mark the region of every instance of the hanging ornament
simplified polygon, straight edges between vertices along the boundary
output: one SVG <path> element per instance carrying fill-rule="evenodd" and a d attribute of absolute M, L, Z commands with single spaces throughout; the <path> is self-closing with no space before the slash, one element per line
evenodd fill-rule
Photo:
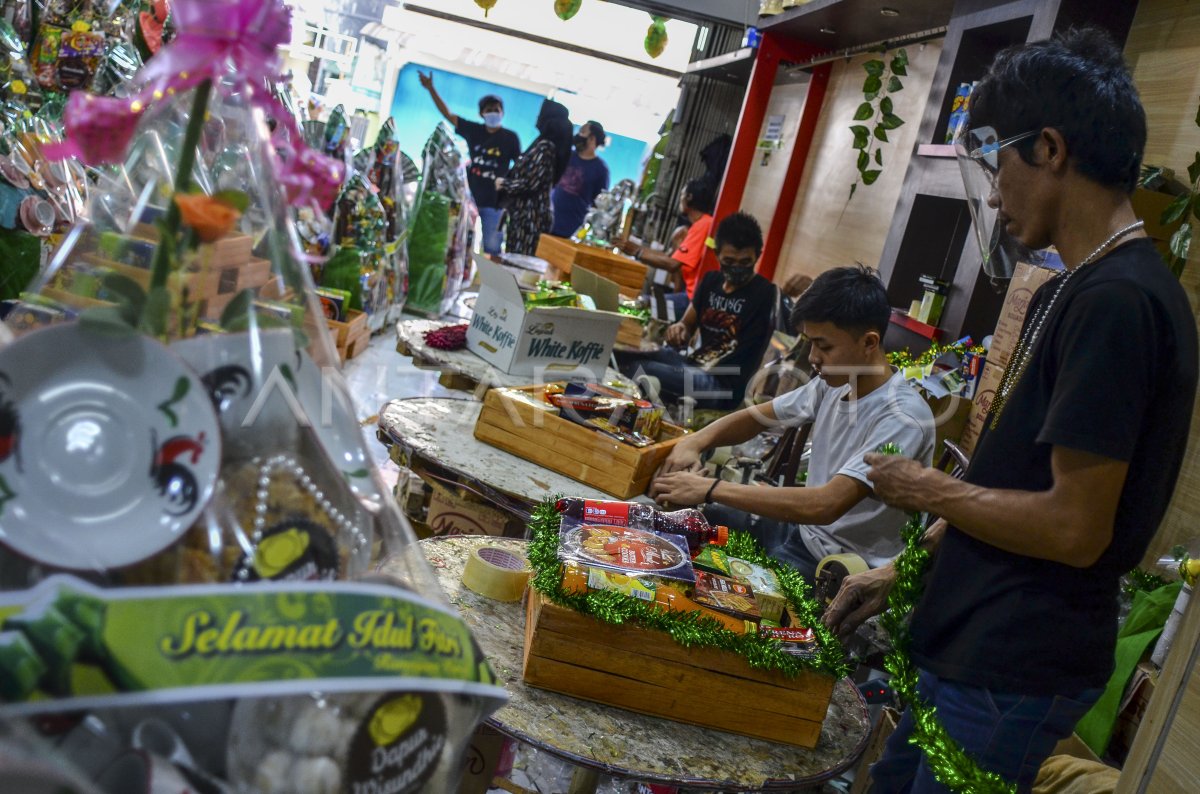
<path fill-rule="evenodd" d="M 556 14 L 560 19 L 565 21 L 570 19 L 577 14 L 580 9 L 582 4 L 582 0 L 555 0 L 554 5 L 554 9 Z"/>
<path fill-rule="evenodd" d="M 475 4 L 484 10 L 485 19 L 488 15 L 488 13 L 496 4 L 498 0 L 474 0 Z"/>
<path fill-rule="evenodd" d="M 664 50 L 668 42 L 668 35 L 665 25 L 666 21 L 666 17 L 652 16 L 653 21 L 646 34 L 644 42 L 645 51 L 653 58 L 659 57 Z"/>

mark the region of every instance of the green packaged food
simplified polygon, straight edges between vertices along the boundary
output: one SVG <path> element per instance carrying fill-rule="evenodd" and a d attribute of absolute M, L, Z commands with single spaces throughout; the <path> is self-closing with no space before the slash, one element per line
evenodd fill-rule
<path fill-rule="evenodd" d="M 85 640 L 85 633 L 55 606 L 48 606 L 43 609 L 9 617 L 4 624 L 4 629 L 14 629 L 23 633 L 46 665 L 47 669 L 43 682 L 50 691 L 55 694 L 68 693 L 70 668 L 77 658 Z"/>
<path fill-rule="evenodd" d="M 745 560 L 729 557 L 728 561 L 733 579 L 749 586 L 753 589 L 756 602 L 763 617 L 775 622 L 781 622 L 786 600 L 776 575 L 772 570 Z"/>
<path fill-rule="evenodd" d="M 722 576 L 728 577 L 732 575 L 729 555 L 716 545 L 707 544 L 702 546 L 697 556 L 693 558 L 692 563 L 695 568 Z"/>

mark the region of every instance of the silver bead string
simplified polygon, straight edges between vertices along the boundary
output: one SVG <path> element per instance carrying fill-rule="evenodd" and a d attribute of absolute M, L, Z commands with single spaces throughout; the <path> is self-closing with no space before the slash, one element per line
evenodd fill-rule
<path fill-rule="evenodd" d="M 1050 300 L 1039 309 L 1034 321 L 1028 325 L 1013 355 L 1013 360 L 1006 369 L 992 407 L 992 427 L 994 427 L 1011 391 L 1020 379 L 1031 360 L 1033 348 L 1039 337 L 1043 326 L 1058 298 L 1071 278 L 1086 265 L 1090 264 L 1115 242 L 1143 227 L 1145 221 L 1137 220 L 1112 234 L 1080 262 L 1078 266 L 1058 276 L 1059 283 Z"/>
<path fill-rule="evenodd" d="M 352 538 L 352 552 L 357 553 L 366 545 L 367 541 L 360 529 L 347 517 L 338 510 L 297 461 L 284 455 L 278 455 L 267 459 L 255 458 L 252 462 L 258 465 L 258 474 L 253 531 L 251 536 L 252 546 L 256 553 L 264 534 L 269 503 L 269 489 L 272 474 L 280 470 L 292 474 L 303 488 L 339 529 L 339 537 L 348 536 Z M 249 568 L 245 567 L 237 573 L 240 579 L 245 580 L 249 578 Z"/>

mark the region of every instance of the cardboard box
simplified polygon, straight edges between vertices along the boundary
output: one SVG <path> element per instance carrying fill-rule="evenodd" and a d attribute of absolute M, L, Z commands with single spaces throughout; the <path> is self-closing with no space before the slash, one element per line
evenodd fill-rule
<path fill-rule="evenodd" d="M 1002 367 L 1006 365 L 1019 340 L 1021 331 L 1032 297 L 1039 287 L 1059 272 L 1038 266 L 1020 263 L 1016 267 L 1003 303 L 987 359 Z"/>
<path fill-rule="evenodd" d="M 607 249 L 581 243 L 547 234 L 541 234 L 535 256 L 550 262 L 551 270 L 546 273 L 548 277 L 574 281 L 574 268 L 581 267 L 617 283 L 622 294 L 633 298 L 641 294 L 649 267 L 630 257 Z"/>
<path fill-rule="evenodd" d="M 897 726 L 900 716 L 899 712 L 886 705 L 881 711 L 878 719 L 873 727 L 868 744 L 856 767 L 853 782 L 848 794 L 866 794 L 872 782 L 869 771 L 871 765 L 881 758 L 887 741 Z"/>
<path fill-rule="evenodd" d="M 553 371 L 586 370 L 596 381 L 603 381 L 618 328 L 623 318 L 619 311 L 617 284 L 578 267 L 572 274 L 572 284 L 578 294 L 590 296 L 597 307 L 596 311 L 570 307 L 538 307 L 526 311 L 516 278 L 503 267 L 487 261 L 479 261 L 481 286 L 467 334 L 467 348 L 506 374 L 534 377 Z"/>
<path fill-rule="evenodd" d="M 508 517 L 504 512 L 466 499 L 443 487 L 434 485 L 426 516 L 426 522 L 434 536 L 461 535 L 476 535 L 505 536 Z"/>
<path fill-rule="evenodd" d="M 1005 368 L 1019 340 L 1022 328 L 1034 293 L 1059 271 L 1020 262 L 1016 268 L 1003 304 L 984 367 L 979 379 L 969 417 L 963 430 L 960 445 L 967 453 L 971 453 L 983 428 Z"/>

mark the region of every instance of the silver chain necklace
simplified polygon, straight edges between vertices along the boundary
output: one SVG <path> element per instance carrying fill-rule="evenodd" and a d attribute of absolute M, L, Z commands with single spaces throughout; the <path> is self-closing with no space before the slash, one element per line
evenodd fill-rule
<path fill-rule="evenodd" d="M 1050 300 L 1040 307 L 1036 316 L 1027 326 L 1005 371 L 990 408 L 992 430 L 996 427 L 1001 413 L 1011 392 L 1024 373 L 1030 362 L 1035 344 L 1039 338 L 1043 326 L 1058 298 L 1075 273 L 1094 261 L 1114 243 L 1144 226 L 1144 221 L 1138 220 L 1115 232 L 1080 262 L 1077 267 L 1058 276 L 1058 285 Z"/>

